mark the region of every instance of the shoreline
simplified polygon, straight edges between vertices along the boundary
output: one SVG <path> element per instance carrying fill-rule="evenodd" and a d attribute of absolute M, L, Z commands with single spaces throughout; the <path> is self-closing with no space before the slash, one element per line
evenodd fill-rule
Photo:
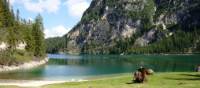
<path fill-rule="evenodd" d="M 0 80 L 0 86 L 11 86 L 26 87 L 39 87 L 47 85 L 56 84 L 66 83 L 70 83 L 77 82 L 75 83 L 90 81 L 88 80 L 78 80 L 64 81 L 58 81 L 44 80 Z"/>
<path fill-rule="evenodd" d="M 59 81 L 44 80 L 0 80 L 0 86 L 10 86 L 25 87 L 38 87 L 54 84 L 59 84 L 66 83 L 70 83 L 77 82 L 75 83 L 86 82 L 90 80 L 73 80 L 69 81 L 71 80 L 66 81 L 68 80 L 64 81 L 66 80 L 61 81 L 57 80 Z"/>
<path fill-rule="evenodd" d="M 126 53 L 122 55 L 118 54 L 74 54 L 66 53 L 66 55 L 117 55 L 121 56 L 128 55 L 199 55 L 200 53 L 200 52 L 195 52 L 197 53 L 149 53 L 135 54 L 126 54 Z M 47 53 L 50 54 L 58 54 L 62 55 L 64 54 L 56 53 Z"/>
<path fill-rule="evenodd" d="M 9 66 L 1 66 L 0 69 L 0 73 L 7 72 L 15 71 L 18 70 L 29 69 L 40 66 L 41 65 L 46 64 L 48 62 L 48 58 L 46 57 L 45 59 L 38 61 L 33 61 L 27 62 L 23 64 L 16 66 L 15 65 Z"/>
<path fill-rule="evenodd" d="M 26 87 L 38 87 L 52 84 L 56 84 L 65 83 L 69 81 L 41 81 L 37 80 L 39 81 L 35 80 L 16 80 L 18 81 L 14 80 L 10 80 L 8 81 L 3 81 L 5 82 L 1 81 L 0 82 L 0 86 L 11 86 Z"/>

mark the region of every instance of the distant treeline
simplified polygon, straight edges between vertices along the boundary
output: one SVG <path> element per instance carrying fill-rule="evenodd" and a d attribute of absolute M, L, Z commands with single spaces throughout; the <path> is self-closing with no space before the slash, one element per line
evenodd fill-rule
<path fill-rule="evenodd" d="M 48 53 L 54 53 L 65 52 L 65 50 L 67 43 L 67 39 L 63 37 L 56 37 L 52 38 L 49 38 L 45 40 L 47 48 L 46 51 Z"/>

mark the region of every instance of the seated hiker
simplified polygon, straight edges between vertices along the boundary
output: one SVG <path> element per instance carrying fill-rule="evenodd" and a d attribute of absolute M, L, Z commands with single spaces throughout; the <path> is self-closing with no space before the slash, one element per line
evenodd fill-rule
<path fill-rule="evenodd" d="M 144 83 L 142 82 L 147 81 L 146 76 L 147 75 L 149 75 L 148 70 L 146 68 L 140 67 L 134 74 L 134 82 L 139 83 Z"/>
<path fill-rule="evenodd" d="M 140 67 L 134 74 L 134 82 L 139 83 L 143 83 L 145 79 L 146 75 L 145 71 L 143 70 L 146 68 Z"/>

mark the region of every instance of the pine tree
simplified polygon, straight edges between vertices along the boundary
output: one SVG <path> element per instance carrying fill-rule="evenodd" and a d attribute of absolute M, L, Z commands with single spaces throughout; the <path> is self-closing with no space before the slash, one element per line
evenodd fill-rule
<path fill-rule="evenodd" d="M 34 47 L 35 45 L 34 49 L 35 47 L 34 51 L 34 55 L 37 56 L 44 56 L 45 54 L 45 48 L 44 39 L 44 35 L 43 31 L 44 29 L 41 15 L 38 15 L 35 20 L 35 23 L 33 25 L 33 30 L 32 31 L 35 43 Z"/>
<path fill-rule="evenodd" d="M 18 9 L 17 8 L 16 18 L 17 22 L 20 22 L 20 16 L 19 18 L 20 13 Z"/>
<path fill-rule="evenodd" d="M 32 33 L 32 25 L 29 25 L 27 24 L 23 26 L 23 30 L 24 28 L 23 32 L 24 30 L 23 35 L 25 37 L 23 37 L 26 43 L 26 47 L 25 47 L 28 52 L 34 52 L 34 46 L 35 44 L 34 39 Z"/>
<path fill-rule="evenodd" d="M 4 3 L 4 18 L 3 18 L 5 22 L 4 24 L 3 24 L 6 29 L 8 33 L 7 38 L 7 42 L 9 46 L 9 48 L 11 51 L 12 54 L 14 50 L 15 51 L 17 45 L 19 40 L 18 41 L 19 35 L 18 37 L 19 33 L 17 30 L 19 29 L 18 26 L 18 25 L 15 20 L 15 17 L 13 9 L 10 9 L 10 7 L 9 2 L 5 0 Z"/>
<path fill-rule="evenodd" d="M 3 14 L 4 16 L 3 12 L 4 14 L 4 10 L 3 6 L 4 4 L 2 0 L 0 0 L 0 28 L 3 27 Z"/>

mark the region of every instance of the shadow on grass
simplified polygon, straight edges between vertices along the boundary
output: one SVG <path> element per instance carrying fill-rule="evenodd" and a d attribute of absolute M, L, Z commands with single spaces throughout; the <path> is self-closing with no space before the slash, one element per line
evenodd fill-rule
<path fill-rule="evenodd" d="M 174 78 L 170 77 L 166 77 L 166 79 L 175 80 L 192 80 L 190 81 L 200 80 L 200 74 L 178 74 L 183 76 L 185 77 Z"/>
<path fill-rule="evenodd" d="M 190 81 L 200 80 L 200 78 L 172 78 L 166 77 L 166 79 L 175 80 L 192 80 Z"/>
<path fill-rule="evenodd" d="M 132 81 L 130 82 L 125 83 L 128 84 L 143 84 L 144 82 L 139 83 L 139 82 Z"/>
<path fill-rule="evenodd" d="M 133 80 L 129 81 L 131 82 L 124 83 L 127 84 L 135 84 L 135 81 Z"/>
<path fill-rule="evenodd" d="M 133 82 L 128 82 L 125 84 L 136 84 Z"/>
<path fill-rule="evenodd" d="M 200 78 L 200 74 L 179 74 L 185 76 L 198 77 Z"/>

